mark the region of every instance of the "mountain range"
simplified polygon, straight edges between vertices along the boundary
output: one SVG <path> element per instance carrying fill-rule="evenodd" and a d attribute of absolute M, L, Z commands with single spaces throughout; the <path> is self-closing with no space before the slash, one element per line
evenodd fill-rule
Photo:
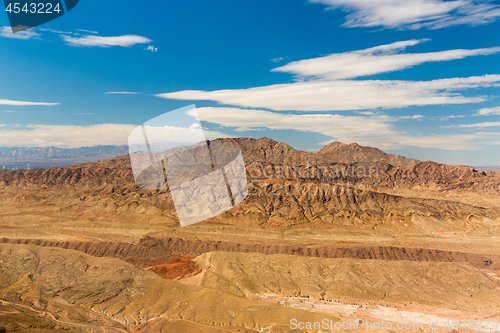
<path fill-rule="evenodd" d="M 240 227 L 290 229 L 297 228 L 336 228 L 354 230 L 360 229 L 410 233 L 431 232 L 498 232 L 497 220 L 500 216 L 500 173 L 479 171 L 469 166 L 451 166 L 428 161 L 424 162 L 385 153 L 377 149 L 351 144 L 332 143 L 317 153 L 299 151 L 286 144 L 266 138 L 258 139 L 221 139 L 241 146 L 249 180 L 249 195 L 239 206 L 206 222 Z M 59 211 L 55 214 L 68 218 L 102 220 L 166 221 L 173 226 L 177 219 L 172 198 L 168 190 L 152 191 L 138 188 L 134 181 L 128 155 L 96 162 L 45 170 L 0 171 L 0 185 L 4 208 L 19 200 L 39 206 L 50 204 Z M 281 177 L 284 166 L 302 167 L 303 176 Z M 282 190 L 288 185 L 295 190 L 287 194 Z M 328 185 L 328 191 L 317 191 L 318 187 Z M 20 188 L 27 188 L 31 195 L 26 195 Z M 357 193 L 349 193 L 348 186 Z"/>
<path fill-rule="evenodd" d="M 128 153 L 128 146 L 104 145 L 99 146 L 75 148 L 37 147 L 0 147 L 0 165 L 4 165 L 10 168 L 14 166 L 20 169 L 25 169 L 30 162 L 30 168 L 41 168 L 45 169 L 53 167 L 62 167 L 87 162 L 93 162 L 123 155 Z"/>
<path fill-rule="evenodd" d="M 494 321 L 500 312 L 499 290 L 500 272 L 500 172 L 481 171 L 469 166 L 455 166 L 391 155 L 375 148 L 334 142 L 315 153 L 300 151 L 286 144 L 269 139 L 232 138 L 210 141 L 212 148 L 223 142 L 237 144 L 242 151 L 246 169 L 249 194 L 239 205 L 211 219 L 181 229 L 170 190 L 143 190 L 135 182 L 128 154 L 93 162 L 35 170 L 0 171 L 0 268 L 0 323 L 0 330 L 63 332 L 68 330 L 119 332 L 290 332 L 290 317 L 304 321 L 327 319 L 333 321 L 366 319 L 373 321 L 419 320 L 431 316 L 472 319 L 480 313 Z M 117 153 L 113 148 L 88 149 L 87 157 Z M 47 150 L 36 154 L 63 158 L 79 155 Z M 25 157 L 36 150 L 19 154 Z"/>

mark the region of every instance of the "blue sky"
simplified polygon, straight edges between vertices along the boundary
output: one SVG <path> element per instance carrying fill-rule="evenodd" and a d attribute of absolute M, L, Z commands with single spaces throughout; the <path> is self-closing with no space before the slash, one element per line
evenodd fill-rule
<path fill-rule="evenodd" d="M 331 141 L 355 142 L 411 157 L 453 164 L 500 165 L 500 5 L 495 1 L 385 0 L 321 0 L 182 2 L 165 1 L 131 2 L 85 0 L 63 17 L 36 28 L 15 34 L 11 33 L 6 12 L 0 16 L 0 146 L 46 146 L 73 147 L 103 144 L 126 144 L 128 135 L 138 125 L 166 112 L 195 103 L 208 137 L 227 136 L 270 137 L 304 150 L 314 151 Z"/>

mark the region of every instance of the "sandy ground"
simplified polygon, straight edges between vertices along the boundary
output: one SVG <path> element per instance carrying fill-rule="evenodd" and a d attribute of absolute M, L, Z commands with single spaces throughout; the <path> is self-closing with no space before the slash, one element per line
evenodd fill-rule
<path fill-rule="evenodd" d="M 316 312 L 320 312 L 338 316 L 343 322 L 350 322 L 363 320 L 363 325 L 359 328 L 364 331 L 377 323 L 388 322 L 392 322 L 392 327 L 396 328 L 399 323 L 407 324 L 411 329 L 419 327 L 420 331 L 424 330 L 435 331 L 435 328 L 444 329 L 450 331 L 455 328 L 461 331 L 500 332 L 500 313 L 496 316 L 488 318 L 482 318 L 478 313 L 474 316 L 463 312 L 415 304 L 407 306 L 405 310 L 376 305 L 357 304 L 347 304 L 313 299 L 301 297 L 284 297 L 268 294 L 266 295 L 254 295 L 255 298 L 295 308 Z M 497 320 L 498 327 L 493 328 L 495 320 Z M 465 328 L 460 326 L 465 319 Z M 470 329 L 470 325 L 474 325 L 474 329 Z M 473 319 L 475 322 L 468 322 Z"/>

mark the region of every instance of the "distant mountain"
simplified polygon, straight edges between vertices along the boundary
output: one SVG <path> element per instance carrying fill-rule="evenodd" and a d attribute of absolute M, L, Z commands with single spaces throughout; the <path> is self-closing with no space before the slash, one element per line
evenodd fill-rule
<path fill-rule="evenodd" d="M 74 148 L 68 148 L 68 149 L 52 147 L 0 147 L 0 164 L 5 165 L 11 168 L 15 166 L 18 168 L 25 168 L 29 162 L 31 168 L 40 168 L 61 167 L 88 162 L 94 162 L 128 154 L 128 147 L 124 145 L 120 146 L 110 145 L 102 145 L 101 146 Z"/>
<path fill-rule="evenodd" d="M 248 173 L 252 175 L 252 163 L 259 162 L 265 168 L 268 173 L 275 175 L 281 166 L 308 166 L 312 169 L 319 168 L 346 181 L 359 182 L 360 178 L 351 172 L 358 166 L 375 166 L 377 170 L 376 178 L 369 176 L 361 180 L 368 185 L 392 187 L 398 185 L 406 187 L 436 185 L 442 190 L 451 189 L 464 189 L 478 191 L 496 191 L 498 179 L 500 174 L 483 172 L 469 166 L 452 166 L 429 161 L 422 162 L 402 156 L 387 154 L 379 149 L 361 146 L 355 143 L 347 144 L 335 142 L 328 145 L 316 153 L 300 151 L 286 144 L 267 138 L 254 139 L 250 138 L 231 138 L 213 140 L 235 143 L 241 148 Z M 97 184 L 110 181 L 109 176 L 117 177 L 128 182 L 133 181 L 130 160 L 125 146 L 101 146 L 75 149 L 72 156 L 68 151 L 56 151 L 48 149 L 44 152 L 53 156 L 57 153 L 61 155 L 57 161 L 62 162 L 65 156 L 70 161 L 90 159 L 100 159 L 97 163 L 92 161 L 67 167 L 50 172 L 34 173 L 31 181 L 40 184 L 46 183 L 55 184 Z M 101 158 L 107 155 L 117 154 L 121 152 L 126 153 L 121 156 L 107 159 Z M 32 152 L 36 152 L 36 148 L 30 148 Z M 315 175 L 314 171 L 309 174 Z"/>
<path fill-rule="evenodd" d="M 388 154 L 379 149 L 370 147 L 362 146 L 356 143 L 346 144 L 339 142 L 332 142 L 321 149 L 318 153 L 326 155 L 333 161 L 339 163 L 345 163 L 349 164 L 356 163 L 385 163 L 407 169 L 416 165 L 421 162 L 418 160 L 404 157 L 404 156 Z"/>
<path fill-rule="evenodd" d="M 101 145 L 92 147 L 70 148 L 66 149 L 53 147 L 0 147 L 0 159 L 14 159 L 20 161 L 28 161 L 31 159 L 76 159 L 100 157 L 109 158 L 126 154 L 129 151 L 126 145 L 119 146 L 111 145 Z"/>
<path fill-rule="evenodd" d="M 267 138 L 254 139 L 250 138 L 232 138 L 215 140 L 235 143 L 241 148 L 246 163 L 259 162 L 270 164 L 297 165 L 315 164 L 320 165 L 328 165 L 333 163 L 354 164 L 388 164 L 402 168 L 407 169 L 419 163 L 419 161 L 401 156 L 387 154 L 379 149 L 361 146 L 356 143 L 346 144 L 338 142 L 331 143 L 316 153 L 301 151 L 294 148 L 287 144 Z M 14 147 L 0 147 L 0 165 L 15 166 L 22 169 L 26 167 L 26 163 L 30 163 L 31 168 L 40 168 L 45 169 L 53 167 L 62 167 L 89 162 L 95 162 L 128 154 L 128 146 L 112 146 L 108 145 L 67 149 L 51 147 L 32 147 L 28 148 Z"/>
<path fill-rule="evenodd" d="M 242 150 L 244 158 L 246 163 L 251 163 L 256 161 L 273 164 L 292 165 L 306 165 L 307 163 L 319 165 L 342 164 L 359 164 L 368 165 L 372 164 L 383 165 L 392 165 L 406 170 L 421 162 L 418 160 L 398 155 L 387 154 L 380 149 L 362 146 L 356 143 L 346 144 L 338 142 L 334 142 L 327 145 L 316 153 L 308 152 L 297 150 L 287 144 L 267 138 L 254 139 L 248 138 L 233 138 L 229 139 L 218 139 L 223 141 L 232 142 L 238 144 Z"/>

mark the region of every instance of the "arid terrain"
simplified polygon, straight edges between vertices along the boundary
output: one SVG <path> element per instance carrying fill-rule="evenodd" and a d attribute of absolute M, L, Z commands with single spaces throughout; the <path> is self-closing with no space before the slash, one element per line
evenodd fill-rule
<path fill-rule="evenodd" d="M 327 319 L 333 323 L 359 319 L 390 322 L 459 319 L 500 320 L 500 171 L 480 171 L 468 166 L 453 166 L 386 154 L 379 149 L 335 142 L 314 153 L 299 151 L 286 144 L 267 139 L 221 139 L 237 144 L 242 150 L 247 172 L 249 196 L 237 207 L 204 222 L 180 228 L 170 190 L 146 190 L 136 186 L 128 155 L 61 168 L 9 171 L 0 169 L 0 328 L 10 332 L 246 332 L 329 332 L 333 330 L 290 328 L 290 321 L 311 322 Z M 426 325 L 411 332 L 431 331 Z M 438 331 L 451 332 L 452 328 L 441 327 Z"/>

